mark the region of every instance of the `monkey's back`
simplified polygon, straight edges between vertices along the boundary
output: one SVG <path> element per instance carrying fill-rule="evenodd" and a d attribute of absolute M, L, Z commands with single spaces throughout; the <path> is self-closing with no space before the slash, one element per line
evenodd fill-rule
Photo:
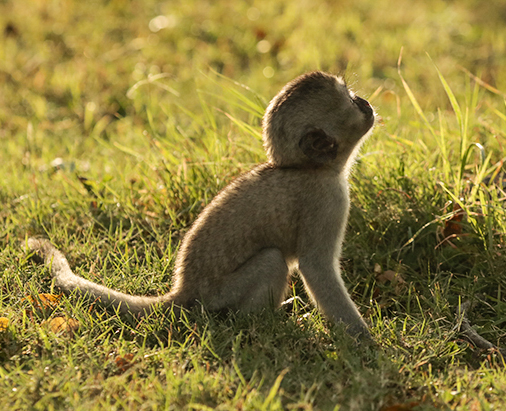
<path fill-rule="evenodd" d="M 321 170 L 289 168 L 276 168 L 267 163 L 258 166 L 235 180 L 221 191 L 204 210 L 183 239 L 176 262 L 174 291 L 203 288 L 227 280 L 227 275 L 233 272 L 262 249 L 274 247 L 279 249 L 288 262 L 296 257 L 301 213 L 307 213 L 308 206 L 312 209 L 333 210 L 343 194 L 339 188 L 339 176 L 335 175 L 329 179 L 321 179 Z M 313 190 L 326 194 L 314 199 Z M 324 224 L 330 224 L 326 216 Z M 199 298 L 195 295 L 190 298 Z"/>

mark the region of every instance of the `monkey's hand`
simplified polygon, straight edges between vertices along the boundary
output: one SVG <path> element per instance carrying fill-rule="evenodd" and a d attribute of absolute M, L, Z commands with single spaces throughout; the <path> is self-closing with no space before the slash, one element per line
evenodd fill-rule
<path fill-rule="evenodd" d="M 348 326 L 347 329 L 348 334 L 356 338 L 359 343 L 373 343 L 374 341 L 370 333 L 368 328 L 364 322 L 361 322 Z"/>

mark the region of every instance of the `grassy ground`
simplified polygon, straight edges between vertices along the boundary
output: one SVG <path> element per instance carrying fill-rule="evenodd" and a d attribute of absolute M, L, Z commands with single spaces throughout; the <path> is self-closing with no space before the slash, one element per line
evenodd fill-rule
<path fill-rule="evenodd" d="M 506 401 L 506 374 L 499 354 L 480 350 L 466 342 L 458 332 L 457 308 L 463 300 L 476 303 L 468 317 L 478 333 L 493 343 L 506 347 L 506 257 L 505 158 L 506 132 L 506 6 L 500 0 L 424 1 L 377 0 L 244 2 L 190 0 L 165 2 L 126 0 L 97 1 L 4 0 L 0 2 L 0 393 L 4 409 L 205 409 L 480 410 L 501 409 Z M 111 316 L 77 298 L 60 298 L 52 308 L 38 300 L 40 292 L 55 295 L 48 270 L 28 260 L 20 245 L 27 235 L 46 235 L 63 250 L 78 273 L 112 287 L 134 293 L 158 294 L 170 289 L 172 266 L 180 239 L 200 211 L 222 187 L 253 164 L 264 161 L 259 124 L 265 105 L 283 84 L 306 70 L 322 69 L 344 74 L 355 90 L 372 101 L 382 119 L 356 165 L 352 181 L 352 207 L 343 262 L 346 283 L 371 326 L 377 348 L 358 347 L 309 306 L 245 317 L 231 314 L 223 317 L 197 310 L 178 323 L 160 314 L 141 322 Z M 294 280 L 292 292 L 307 301 L 299 281 Z"/>

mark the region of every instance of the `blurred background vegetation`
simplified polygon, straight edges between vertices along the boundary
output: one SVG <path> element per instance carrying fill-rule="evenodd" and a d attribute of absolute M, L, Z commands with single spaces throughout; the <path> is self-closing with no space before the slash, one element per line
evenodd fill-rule
<path fill-rule="evenodd" d="M 463 93 L 468 80 L 461 67 L 477 75 L 489 84 L 504 91 L 505 75 L 504 71 L 505 47 L 504 25 L 506 6 L 501 0 L 483 2 L 479 0 L 406 2 L 396 0 L 315 1 L 277 2 L 207 1 L 91 1 L 87 2 L 34 0 L 30 1 L 2 1 L 1 79 L 2 83 L 1 104 L 2 138 L 25 132 L 30 120 L 39 133 L 49 132 L 68 135 L 62 140 L 67 144 L 83 133 L 74 129 L 94 126 L 101 120 L 100 128 L 112 133 L 127 118 L 142 114 L 141 103 L 127 99 L 127 92 L 135 83 L 163 73 L 162 83 L 177 91 L 177 96 L 167 92 L 163 98 L 164 105 L 174 101 L 191 108 L 195 102 L 195 82 L 202 82 L 202 74 L 212 69 L 255 90 L 268 99 L 285 83 L 305 71 L 320 69 L 345 74 L 361 93 L 369 95 L 379 88 L 385 92 L 377 103 L 380 114 L 397 119 L 396 95 L 404 96 L 397 71 L 397 59 L 404 46 L 403 75 L 413 87 L 423 108 L 433 111 L 448 108 L 448 102 L 427 57 L 427 52 L 457 92 Z"/>

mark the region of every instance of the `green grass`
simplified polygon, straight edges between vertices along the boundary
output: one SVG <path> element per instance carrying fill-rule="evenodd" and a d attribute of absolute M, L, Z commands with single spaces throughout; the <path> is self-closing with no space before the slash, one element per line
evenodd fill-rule
<path fill-rule="evenodd" d="M 455 312 L 462 301 L 476 302 L 469 319 L 481 336 L 506 348 L 506 203 L 505 199 L 506 119 L 506 7 L 500 0 L 483 2 L 477 0 L 404 2 L 398 0 L 290 1 L 213 1 L 12 1 L 0 1 L 0 316 L 9 320 L 8 328 L 0 333 L 0 396 L 5 409 L 235 409 L 454 410 L 499 410 L 506 401 L 506 373 L 501 356 L 478 350 L 460 336 Z M 205 205 L 237 175 L 265 159 L 260 140 L 260 119 L 267 103 L 283 84 L 305 71 L 318 69 L 341 73 L 358 93 L 371 100 L 382 119 L 358 160 L 352 176 L 352 206 L 343 259 L 345 281 L 371 328 L 377 347 L 360 347 L 309 306 L 248 316 L 220 315 L 194 310 L 178 323 L 158 313 L 140 322 L 111 316 L 75 297 L 64 297 L 56 310 L 40 310 L 26 296 L 55 292 L 47 269 L 30 261 L 20 245 L 28 235 L 46 235 L 64 251 L 78 274 L 123 291 L 154 294 L 169 291 L 174 260 L 180 239 Z M 75 332 L 53 332 L 48 322 L 62 315 L 80 322 Z M 449 220 L 461 211 L 466 214 L 448 243 Z M 307 301 L 300 280 L 294 279 L 292 292 Z M 385 280 L 385 271 L 398 273 L 397 280 Z"/>

